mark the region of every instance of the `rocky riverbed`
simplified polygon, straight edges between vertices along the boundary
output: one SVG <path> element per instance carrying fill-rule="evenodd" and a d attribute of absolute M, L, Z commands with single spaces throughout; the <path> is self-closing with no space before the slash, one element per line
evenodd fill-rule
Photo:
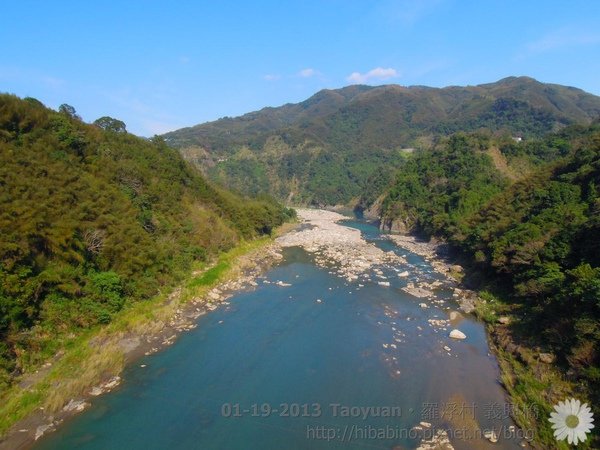
<path fill-rule="evenodd" d="M 328 268 L 334 273 L 350 282 L 355 281 L 365 281 L 370 279 L 369 272 L 374 272 L 377 282 L 383 286 L 389 286 L 389 282 L 378 267 L 386 265 L 394 266 L 407 263 L 404 258 L 391 251 L 385 252 L 363 238 L 359 230 L 341 225 L 338 222 L 349 218 L 336 212 L 324 210 L 304 209 L 296 209 L 302 225 L 277 239 L 276 243 L 281 247 L 301 247 L 314 256 L 318 266 Z M 386 236 L 398 246 L 424 258 L 439 273 L 445 277 L 447 285 L 453 286 L 453 297 L 459 304 L 462 311 L 466 313 L 472 313 L 478 298 L 475 292 L 457 287 L 458 281 L 455 276 L 463 271 L 461 266 L 452 264 L 440 256 L 440 244 L 420 240 L 412 236 L 391 234 Z M 410 282 L 402 290 L 418 298 L 426 298 L 436 301 L 434 291 L 444 284 L 439 281 L 428 283 L 423 281 L 418 284 Z M 409 272 L 398 272 L 399 277 L 407 277 Z"/>
<path fill-rule="evenodd" d="M 306 209 L 297 209 L 298 215 L 302 222 L 302 226 L 297 229 L 277 239 L 277 243 L 283 247 L 301 247 L 315 256 L 315 260 L 318 266 L 330 268 L 333 272 L 349 281 L 355 281 L 359 279 L 367 279 L 369 272 L 379 265 L 406 262 L 393 252 L 385 252 L 374 245 L 364 240 L 359 230 L 343 226 L 336 222 L 347 219 L 347 217 L 332 211 Z M 380 282 L 386 285 L 385 277 L 379 274 Z"/>
<path fill-rule="evenodd" d="M 422 257 L 431 264 L 434 269 L 455 285 L 453 296 L 459 304 L 462 311 L 468 314 L 474 311 L 476 302 L 479 300 L 476 292 L 463 288 L 457 288 L 458 282 L 457 276 L 463 273 L 463 268 L 459 265 L 448 261 L 444 258 L 440 243 L 423 241 L 412 236 L 406 235 L 390 234 L 388 236 L 396 245 Z M 427 296 L 419 294 L 419 289 L 413 287 L 412 290 L 405 290 L 413 295 L 420 296 Z"/>

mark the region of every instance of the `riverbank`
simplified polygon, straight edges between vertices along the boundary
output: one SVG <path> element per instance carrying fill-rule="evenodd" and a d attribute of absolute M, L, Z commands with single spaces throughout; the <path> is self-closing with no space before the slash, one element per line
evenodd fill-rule
<path fill-rule="evenodd" d="M 465 269 L 444 256 L 448 253 L 442 248 L 444 244 L 440 242 L 427 242 L 411 236 L 390 234 L 389 238 L 399 246 L 424 257 L 440 273 L 454 280 L 456 284 L 453 297 L 457 300 L 463 312 L 472 314 L 486 324 L 490 351 L 497 360 L 501 373 L 500 383 L 510 400 L 511 410 L 511 417 L 521 430 L 531 430 L 536 439 L 527 443 L 534 449 L 566 449 L 570 447 L 563 442 L 556 441 L 548 418 L 553 410 L 553 405 L 572 396 L 585 400 L 586 395 L 577 384 L 570 381 L 555 365 L 556 355 L 546 353 L 539 346 L 532 346 L 521 339 L 519 331 L 520 319 L 517 306 L 506 302 L 486 291 L 478 292 L 466 288 L 460 284 Z M 579 445 L 583 448 L 594 448 L 588 441 Z"/>
<path fill-rule="evenodd" d="M 173 344 L 179 334 L 195 328 L 195 322 L 199 316 L 213 310 L 220 304 L 225 304 L 233 292 L 243 289 L 251 289 L 257 284 L 254 280 L 280 258 L 279 247 L 272 238 L 263 238 L 244 243 L 221 255 L 213 265 L 195 271 L 187 282 L 171 292 L 160 295 L 150 301 L 136 304 L 120 314 L 108 325 L 88 331 L 73 341 L 63 350 L 34 373 L 24 375 L 3 397 L 4 402 L 0 409 L 0 433 L 4 436 L 0 442 L 0 449 L 18 449 L 29 448 L 37 439 L 52 431 L 70 417 L 86 409 L 94 397 L 116 388 L 121 382 L 120 375 L 124 367 L 141 356 L 157 352 Z M 277 230 L 273 237 L 283 234 L 296 225 L 286 224 Z"/>
<path fill-rule="evenodd" d="M 567 449 L 571 447 L 564 441 L 556 441 L 549 419 L 555 405 L 571 397 L 590 404 L 583 386 L 575 381 L 571 375 L 560 369 L 556 362 L 556 355 L 547 352 L 537 344 L 532 344 L 526 340 L 520 330 L 522 326 L 519 313 L 514 305 L 503 301 L 487 292 L 482 292 L 483 300 L 476 304 L 475 315 L 486 323 L 490 349 L 497 359 L 501 372 L 501 384 L 510 397 L 512 408 L 511 415 L 520 428 L 533 431 L 535 439 L 531 444 L 535 449 Z M 588 449 L 597 448 L 591 438 L 579 444 L 577 448 Z"/>

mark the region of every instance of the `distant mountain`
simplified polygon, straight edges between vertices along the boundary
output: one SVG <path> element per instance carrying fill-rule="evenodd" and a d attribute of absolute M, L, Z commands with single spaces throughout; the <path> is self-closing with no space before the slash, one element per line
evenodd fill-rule
<path fill-rule="evenodd" d="M 165 141 L 180 150 L 185 158 L 195 163 L 212 178 L 234 189 L 251 194 L 267 192 L 296 203 L 330 204 L 347 203 L 362 193 L 372 177 L 384 170 L 396 168 L 402 163 L 403 155 L 415 148 L 430 148 L 437 138 L 459 131 L 472 131 L 484 128 L 496 132 L 502 132 L 527 139 L 541 136 L 575 123 L 587 124 L 600 115 L 600 98 L 576 88 L 542 83 L 528 77 L 509 77 L 494 83 L 475 86 L 436 88 L 413 86 L 386 85 L 377 87 L 351 86 L 336 90 L 323 90 L 303 102 L 274 108 L 267 108 L 235 118 L 226 118 L 165 134 Z"/>

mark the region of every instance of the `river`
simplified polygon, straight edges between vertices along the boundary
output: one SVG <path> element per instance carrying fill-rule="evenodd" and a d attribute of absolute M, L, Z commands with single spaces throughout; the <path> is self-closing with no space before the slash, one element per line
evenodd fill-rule
<path fill-rule="evenodd" d="M 335 449 L 339 448 L 380 449 L 429 448 L 427 441 L 444 429 L 454 449 L 517 449 L 521 440 L 513 436 L 506 397 L 498 382 L 499 372 L 494 356 L 490 355 L 484 325 L 469 316 L 455 314 L 453 321 L 435 325 L 437 320 L 448 320 L 450 311 L 458 311 L 449 284 L 425 259 L 395 245 L 373 226 L 359 220 L 346 220 L 342 225 L 360 231 L 362 240 L 402 259 L 400 263 L 384 263 L 371 267 L 365 275 L 351 281 L 337 274 L 334 267 L 315 263 L 315 255 L 299 247 L 283 248 L 283 259 L 260 278 L 255 289 L 238 293 L 216 310 L 199 318 L 197 328 L 180 336 L 176 343 L 162 352 L 140 359 L 123 372 L 124 383 L 115 391 L 94 399 L 91 407 L 36 443 L 35 450 L 66 449 Z M 436 285 L 434 298 L 418 298 L 402 290 L 409 283 L 424 283 Z M 481 434 L 494 428 L 499 441 L 493 445 Z M 456 327 L 468 337 L 457 341 L 447 336 Z"/>

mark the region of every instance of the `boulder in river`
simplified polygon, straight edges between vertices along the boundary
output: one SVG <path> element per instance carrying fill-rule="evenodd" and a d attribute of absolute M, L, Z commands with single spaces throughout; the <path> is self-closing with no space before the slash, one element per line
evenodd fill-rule
<path fill-rule="evenodd" d="M 463 340 L 467 337 L 464 333 L 457 329 L 454 329 L 450 332 L 449 337 L 451 338 L 459 340 Z"/>
<path fill-rule="evenodd" d="M 495 443 L 498 442 L 498 438 L 496 434 L 493 430 L 489 431 L 485 431 L 484 433 L 484 437 L 490 441 L 491 443 Z"/>
<path fill-rule="evenodd" d="M 449 314 L 449 320 L 452 321 L 456 321 L 463 318 L 463 316 L 457 311 L 451 311 Z"/>

